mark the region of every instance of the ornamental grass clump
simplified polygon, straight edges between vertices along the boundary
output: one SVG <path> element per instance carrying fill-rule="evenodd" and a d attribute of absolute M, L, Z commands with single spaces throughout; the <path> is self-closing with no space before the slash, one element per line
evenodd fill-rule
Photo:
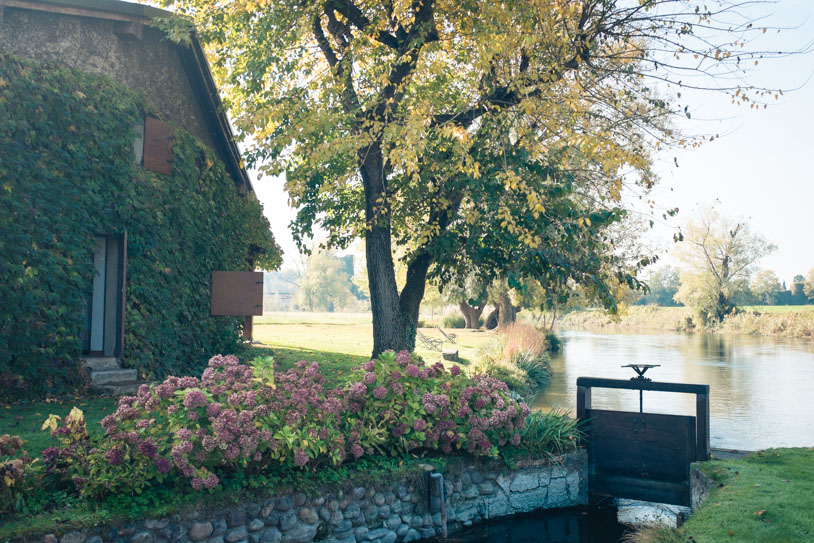
<path fill-rule="evenodd" d="M 499 335 L 492 341 L 481 348 L 478 359 L 472 370 L 474 374 L 483 374 L 505 382 L 511 390 L 524 397 L 527 401 L 532 402 L 535 396 L 548 387 L 550 380 L 550 360 L 547 353 L 549 344 L 545 336 L 538 330 L 532 326 L 517 323 L 501 328 Z"/>
<path fill-rule="evenodd" d="M 551 458 L 576 449 L 584 435 L 579 421 L 571 417 L 564 410 L 555 410 L 545 414 L 536 411 L 527 418 L 521 432 L 522 436 L 523 449 L 540 457 Z"/>

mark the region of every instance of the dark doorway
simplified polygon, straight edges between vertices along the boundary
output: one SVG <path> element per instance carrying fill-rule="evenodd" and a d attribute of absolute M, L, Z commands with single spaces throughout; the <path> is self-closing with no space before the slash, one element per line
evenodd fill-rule
<path fill-rule="evenodd" d="M 92 254 L 94 273 L 90 293 L 84 307 L 85 326 L 81 335 L 83 354 L 94 356 L 120 356 L 122 340 L 122 308 L 123 304 L 125 248 L 123 236 L 100 235 L 95 238 Z"/>

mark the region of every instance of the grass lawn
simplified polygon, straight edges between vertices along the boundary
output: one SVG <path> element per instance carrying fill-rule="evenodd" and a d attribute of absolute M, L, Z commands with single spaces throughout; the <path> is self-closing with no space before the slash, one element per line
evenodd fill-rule
<path fill-rule="evenodd" d="M 703 464 L 702 469 L 719 485 L 710 494 L 705 502 L 679 530 L 659 529 L 644 531 L 633 539 L 640 543 L 682 543 L 696 541 L 700 543 L 784 543 L 814 541 L 814 448 L 772 449 L 755 453 L 739 459 L 723 461 L 713 461 Z"/>
<path fill-rule="evenodd" d="M 373 346 L 371 315 L 367 313 L 308 313 L 287 312 L 267 314 L 255 320 L 254 339 L 263 343 L 257 346 L 273 349 L 276 361 L 284 368 L 299 360 L 317 361 L 327 369 L 335 367 L 337 380 L 352 366 L 369 359 Z M 457 344 L 444 343 L 443 348 L 455 347 L 459 350 L 460 364 L 466 366 L 476 359 L 480 347 L 494 338 L 496 334 L 491 331 L 456 329 L 445 329 L 446 334 L 457 333 Z M 427 349 L 417 342 L 416 352 L 428 363 L 433 363 L 441 359 L 440 352 Z M 420 328 L 421 332 L 432 338 L 445 339 L 436 328 Z"/>
<path fill-rule="evenodd" d="M 699 541 L 755 542 L 773 542 L 814 541 L 814 448 L 802 449 L 780 449 L 758 452 L 740 459 L 718 462 L 711 462 L 703 469 L 721 486 L 712 493 L 702 508 L 693 515 L 683 528 L 682 534 L 691 535 Z"/>

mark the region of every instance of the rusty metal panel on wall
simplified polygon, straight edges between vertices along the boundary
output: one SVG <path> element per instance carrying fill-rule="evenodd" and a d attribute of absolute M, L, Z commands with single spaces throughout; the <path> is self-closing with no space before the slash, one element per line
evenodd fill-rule
<path fill-rule="evenodd" d="M 214 271 L 212 275 L 211 302 L 210 315 L 215 316 L 243 316 L 262 315 L 263 303 L 263 272 Z"/>

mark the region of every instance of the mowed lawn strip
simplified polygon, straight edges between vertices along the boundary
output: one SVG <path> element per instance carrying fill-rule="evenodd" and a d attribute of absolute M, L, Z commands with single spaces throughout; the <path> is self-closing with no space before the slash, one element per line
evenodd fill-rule
<path fill-rule="evenodd" d="M 362 313 L 310 313 L 283 312 L 267 314 L 255 321 L 254 339 L 277 353 L 275 360 L 284 368 L 287 364 L 286 358 L 290 355 L 297 356 L 298 351 L 304 360 L 315 360 L 322 363 L 319 358 L 323 353 L 328 365 L 333 360 L 340 362 L 342 355 L 358 357 L 361 362 L 366 361 L 372 353 L 373 341 L 371 315 Z M 456 344 L 446 341 L 440 331 L 432 327 L 418 329 L 426 336 L 444 341 L 442 348 L 453 348 L 459 350 L 460 364 L 466 366 L 475 361 L 481 346 L 495 338 L 495 331 L 456 329 L 443 329 L 448 334 L 457 334 Z M 415 351 L 429 364 L 441 360 L 441 352 L 424 347 L 418 340 Z"/>
<path fill-rule="evenodd" d="M 814 448 L 772 449 L 751 454 L 741 459 L 706 462 L 701 468 L 719 485 L 679 531 L 684 540 L 703 542 L 784 543 L 814 541 Z"/>

